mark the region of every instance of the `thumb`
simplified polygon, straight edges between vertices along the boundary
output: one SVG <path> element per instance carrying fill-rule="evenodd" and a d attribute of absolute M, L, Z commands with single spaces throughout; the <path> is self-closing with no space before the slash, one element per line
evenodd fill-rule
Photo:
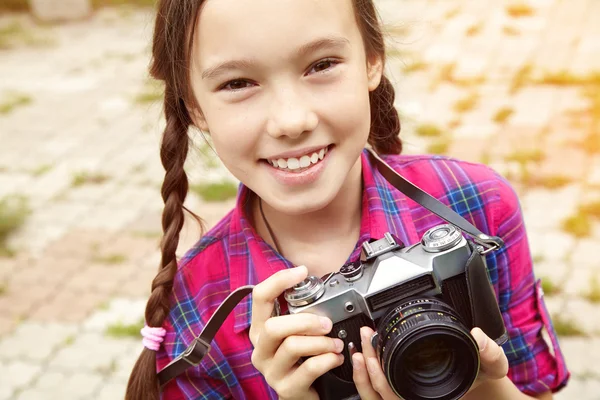
<path fill-rule="evenodd" d="M 480 351 L 480 363 L 481 361 L 480 371 L 484 374 L 486 378 L 493 379 L 501 379 L 507 375 L 509 366 L 507 358 L 502 348 L 491 339 L 479 328 L 474 328 L 471 332 L 477 343 Z"/>

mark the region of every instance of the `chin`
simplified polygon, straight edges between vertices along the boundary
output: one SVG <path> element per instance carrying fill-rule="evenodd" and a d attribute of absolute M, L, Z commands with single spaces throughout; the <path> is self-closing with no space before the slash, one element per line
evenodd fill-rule
<path fill-rule="evenodd" d="M 269 203 L 274 208 L 280 212 L 290 215 L 298 216 L 309 213 L 316 212 L 325 208 L 332 202 L 339 190 L 330 190 L 334 188 L 329 187 L 327 191 L 323 190 L 317 190 L 299 195 L 288 195 L 273 199 L 269 199 L 270 196 L 263 197 L 263 200 Z"/>

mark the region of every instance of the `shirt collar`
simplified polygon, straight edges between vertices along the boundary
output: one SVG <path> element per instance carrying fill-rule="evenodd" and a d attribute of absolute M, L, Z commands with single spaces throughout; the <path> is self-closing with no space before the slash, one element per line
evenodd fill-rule
<path fill-rule="evenodd" d="M 405 196 L 390 185 L 371 163 L 366 149 L 361 155 L 363 190 L 360 236 L 356 246 L 347 261 L 359 260 L 362 243 L 370 239 L 379 239 L 387 232 L 391 232 L 406 244 L 413 243 L 417 236 Z M 242 184 L 236 205 L 231 217 L 231 232 L 228 251 L 229 259 L 230 291 L 245 285 L 255 285 L 264 280 L 279 270 L 294 267 L 292 263 L 284 258 L 257 234 L 248 217 L 248 205 L 252 192 Z M 249 295 L 234 309 L 234 331 L 238 333 L 248 328 L 251 322 L 251 299 Z"/>

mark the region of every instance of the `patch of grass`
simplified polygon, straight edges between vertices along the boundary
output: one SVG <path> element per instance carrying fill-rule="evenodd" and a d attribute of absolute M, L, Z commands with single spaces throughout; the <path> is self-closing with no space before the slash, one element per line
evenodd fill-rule
<path fill-rule="evenodd" d="M 147 239 L 156 239 L 161 237 L 162 236 L 162 232 L 158 231 L 135 231 L 131 234 L 135 237 Z"/>
<path fill-rule="evenodd" d="M 493 121 L 499 124 L 502 124 L 506 122 L 514 112 L 513 108 L 508 107 L 504 107 L 499 109 L 496 113 L 493 118 Z"/>
<path fill-rule="evenodd" d="M 592 218 L 594 218 L 600 220 L 600 200 L 596 200 L 596 201 L 585 204 L 580 207 L 580 212 Z"/>
<path fill-rule="evenodd" d="M 99 255 L 97 254 L 92 257 L 92 261 L 99 263 L 106 264 L 121 264 L 127 261 L 127 256 L 123 254 L 115 253 L 113 254 L 103 255 Z"/>
<path fill-rule="evenodd" d="M 8 289 L 8 285 L 5 283 L 0 283 L 0 296 L 1 296 L 7 293 Z"/>
<path fill-rule="evenodd" d="M 47 32 L 36 34 L 34 30 L 25 27 L 18 21 L 11 21 L 10 23 L 0 26 L 0 49 L 10 49 L 21 45 L 30 46 L 41 47 L 54 44 L 55 42 Z M 1 11 L 1 5 L 0 7 L 0 13 Z"/>
<path fill-rule="evenodd" d="M 27 200 L 24 196 L 13 195 L 0 199 L 0 256 L 10 256 L 14 255 L 13 250 L 9 249 L 7 243 L 6 243 L 10 235 L 19 229 L 24 223 L 30 212 Z"/>
<path fill-rule="evenodd" d="M 414 62 L 407 64 L 403 67 L 403 71 L 408 74 L 409 73 L 411 73 L 426 70 L 428 69 L 428 64 L 422 61 L 414 61 Z"/>
<path fill-rule="evenodd" d="M 541 283 L 542 289 L 544 293 L 545 294 L 549 296 L 559 294 L 561 290 L 560 291 L 560 286 L 555 284 L 553 281 L 546 277 L 542 277 L 541 279 Z"/>
<path fill-rule="evenodd" d="M 134 101 L 137 104 L 143 105 L 155 103 L 163 100 L 164 96 L 164 86 L 162 82 L 151 79 L 146 81 L 142 90 L 139 94 L 135 96 Z"/>
<path fill-rule="evenodd" d="M 587 237 L 591 234 L 592 226 L 588 216 L 578 211 L 576 214 L 569 217 L 562 221 L 561 227 L 563 231 L 577 238 L 583 238 Z"/>
<path fill-rule="evenodd" d="M 535 11 L 531 6 L 524 2 L 515 2 L 517 3 L 510 4 L 506 6 L 505 10 L 508 15 L 514 18 L 528 17 L 534 15 Z"/>
<path fill-rule="evenodd" d="M 208 202 L 217 202 L 227 200 L 236 196 L 237 192 L 238 186 L 230 181 L 225 180 L 218 182 L 205 184 L 201 184 L 193 185 L 190 189 L 204 200 Z"/>
<path fill-rule="evenodd" d="M 92 173 L 84 171 L 80 172 L 76 173 L 72 180 L 72 187 L 79 187 L 84 185 L 93 184 L 100 184 L 105 182 L 110 178 L 104 174 L 96 173 Z"/>
<path fill-rule="evenodd" d="M 561 188 L 571 183 L 573 179 L 565 175 L 556 174 L 558 175 L 550 175 L 533 178 L 532 185 L 541 187 L 552 190 Z"/>
<path fill-rule="evenodd" d="M 438 137 L 442 135 L 442 133 L 441 129 L 437 126 L 433 124 L 422 124 L 417 127 L 415 131 L 416 134 L 421 137 Z"/>
<path fill-rule="evenodd" d="M 25 106 L 30 104 L 33 100 L 30 96 L 23 93 L 12 92 L 6 94 L 4 99 L 0 101 L 0 114 L 5 115 L 9 114 L 17 108 Z"/>
<path fill-rule="evenodd" d="M 465 35 L 469 37 L 472 37 L 478 35 L 481 31 L 483 27 L 483 25 L 482 23 L 478 23 L 471 26 L 466 30 Z"/>
<path fill-rule="evenodd" d="M 427 150 L 428 154 L 436 154 L 440 155 L 447 154 L 448 150 L 450 146 L 451 142 L 450 138 L 447 136 L 443 136 L 436 138 L 433 142 L 428 145 Z"/>
<path fill-rule="evenodd" d="M 539 148 L 534 150 L 517 150 L 513 153 L 509 154 L 505 157 L 505 161 L 512 162 L 516 162 L 520 164 L 535 163 L 541 162 L 545 159 L 545 155 Z"/>
<path fill-rule="evenodd" d="M 51 170 L 53 166 L 49 164 L 43 164 L 45 165 L 41 165 L 34 169 L 30 171 L 31 175 L 33 175 L 35 177 L 39 177 L 45 174 Z"/>
<path fill-rule="evenodd" d="M 552 316 L 552 320 L 555 331 L 559 336 L 586 336 L 585 332 L 573 321 L 566 318 L 561 315 L 563 314 L 555 314 Z"/>
<path fill-rule="evenodd" d="M 139 321 L 133 324 L 124 324 L 120 322 L 110 325 L 106 328 L 105 333 L 108 336 L 118 338 L 131 337 L 138 338 L 140 335 L 140 331 L 144 326 L 144 318 L 141 318 Z"/>
<path fill-rule="evenodd" d="M 454 104 L 453 108 L 455 112 L 460 113 L 464 113 L 469 111 L 473 109 L 477 104 L 479 100 L 479 95 L 474 92 L 463 98 L 459 100 Z"/>
<path fill-rule="evenodd" d="M 597 276 L 594 276 L 591 281 L 590 284 L 590 288 L 588 292 L 586 293 L 585 298 L 591 302 L 594 303 L 600 303 L 600 283 Z"/>
<path fill-rule="evenodd" d="M 531 77 L 533 73 L 533 66 L 530 64 L 525 64 L 519 69 L 513 77 L 509 90 L 511 94 L 515 94 L 518 90 L 531 81 Z"/>
<path fill-rule="evenodd" d="M 460 11 L 461 10 L 460 7 L 456 7 L 449 10 L 445 13 L 444 18 L 445 20 L 449 20 L 455 17 Z"/>
<path fill-rule="evenodd" d="M 600 85 L 600 72 L 594 72 L 587 75 L 582 76 L 573 74 L 565 70 L 554 73 L 547 73 L 537 80 L 535 82 L 539 84 L 543 84 L 561 86 L 594 85 Z"/>
<path fill-rule="evenodd" d="M 507 25 L 502 28 L 502 31 L 505 35 L 510 36 L 516 36 L 520 35 L 520 31 L 517 28 Z"/>
<path fill-rule="evenodd" d="M 75 341 L 75 336 L 73 335 L 69 335 L 71 336 L 66 337 L 64 341 L 64 345 L 67 346 L 68 346 L 72 345 Z"/>
<path fill-rule="evenodd" d="M 156 3 L 156 0 L 92 0 L 92 7 L 96 9 L 104 7 L 126 6 L 145 7 L 154 7 Z"/>
<path fill-rule="evenodd" d="M 8 11 L 8 12 L 29 11 L 29 0 L 3 0 L 0 3 L 0 13 Z"/>
<path fill-rule="evenodd" d="M 537 254 L 533 256 L 532 260 L 534 264 L 536 264 L 541 263 L 545 261 L 545 256 L 542 254 Z"/>

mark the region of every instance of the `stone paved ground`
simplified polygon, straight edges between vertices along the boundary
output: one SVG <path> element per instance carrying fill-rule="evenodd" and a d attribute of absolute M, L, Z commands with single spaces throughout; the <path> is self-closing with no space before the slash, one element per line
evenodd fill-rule
<path fill-rule="evenodd" d="M 36 26 L 24 15 L 0 16 L 0 196 L 25 195 L 31 211 L 22 228 L 10 236 L 8 243 L 17 253 L 11 258 L 0 258 L 0 399 L 121 399 L 127 376 L 140 349 L 139 330 L 149 286 L 158 262 L 161 203 L 158 190 L 163 176 L 157 152 L 162 123 L 157 88 L 149 82 L 146 71 L 153 15 L 149 11 L 120 8 L 100 10 L 91 20 L 55 26 Z M 525 3 L 482 1 L 378 1 L 392 38 L 388 70 L 398 89 L 397 104 L 403 116 L 403 135 L 408 153 L 439 152 L 491 165 L 511 180 L 521 197 L 538 276 L 542 277 L 547 298 L 573 378 L 556 399 L 600 400 L 600 263 L 596 255 L 600 249 L 600 96 L 600 2 L 593 0 L 538 0 Z M 188 168 L 193 183 L 230 177 L 205 150 L 193 152 Z M 209 204 L 193 194 L 187 206 L 204 216 L 210 226 L 231 207 L 232 200 Z M 197 227 L 186 224 L 180 254 L 197 239 Z"/>

